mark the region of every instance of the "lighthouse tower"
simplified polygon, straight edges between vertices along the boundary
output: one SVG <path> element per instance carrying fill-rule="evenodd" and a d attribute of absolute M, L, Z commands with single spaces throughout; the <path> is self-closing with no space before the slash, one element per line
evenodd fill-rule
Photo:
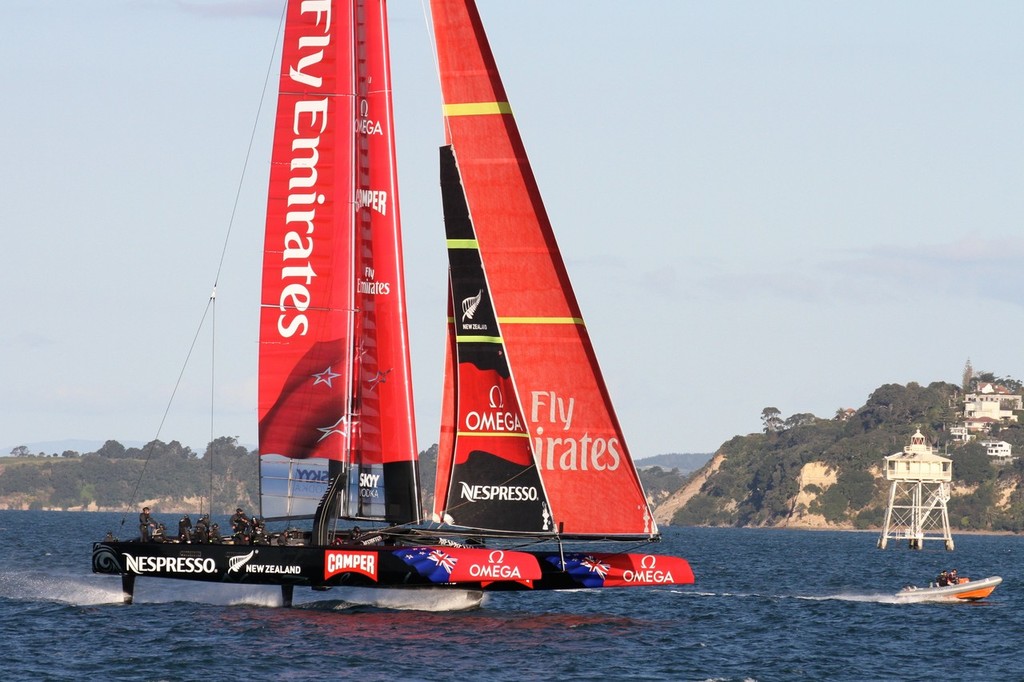
<path fill-rule="evenodd" d="M 910 549 L 922 549 L 925 540 L 943 540 L 947 550 L 953 551 L 954 544 L 950 531 L 947 503 L 950 498 L 950 484 L 952 477 L 952 461 L 948 458 L 937 455 L 934 447 L 927 445 L 925 438 L 918 429 L 902 452 L 885 457 L 885 477 L 891 484 L 883 531 L 878 541 L 878 548 L 885 549 L 889 539 L 907 539 Z"/>

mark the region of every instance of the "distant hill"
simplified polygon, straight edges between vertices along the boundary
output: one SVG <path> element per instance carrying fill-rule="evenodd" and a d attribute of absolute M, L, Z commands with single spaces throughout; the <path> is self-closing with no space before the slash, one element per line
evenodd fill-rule
<path fill-rule="evenodd" d="M 638 469 L 644 469 L 656 466 L 669 470 L 676 469 L 685 474 L 701 468 L 712 458 L 712 453 L 667 453 L 636 460 L 635 463 Z"/>
<path fill-rule="evenodd" d="M 65 439 L 63 440 L 34 442 L 30 443 L 18 443 L 0 447 L 0 456 L 9 456 L 14 449 L 21 446 L 25 446 L 30 454 L 55 454 L 60 455 L 66 451 L 72 451 L 82 454 L 90 452 L 94 452 L 102 447 L 106 441 L 82 439 Z M 120 441 L 127 447 L 141 447 L 145 444 L 140 441 Z"/>

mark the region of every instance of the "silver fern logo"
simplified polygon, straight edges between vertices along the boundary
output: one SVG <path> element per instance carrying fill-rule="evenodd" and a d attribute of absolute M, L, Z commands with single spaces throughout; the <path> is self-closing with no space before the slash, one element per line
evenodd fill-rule
<path fill-rule="evenodd" d="M 462 321 L 472 320 L 474 315 L 482 300 L 482 290 L 480 290 L 477 295 L 467 298 L 462 301 Z"/>
<path fill-rule="evenodd" d="M 228 572 L 238 572 L 254 557 L 257 551 L 255 549 L 248 553 L 249 554 L 233 556 L 229 558 L 229 562 Z"/>
<path fill-rule="evenodd" d="M 94 549 L 92 562 L 93 564 L 93 571 L 99 573 L 125 573 L 120 561 L 116 552 L 108 547 L 101 545 Z"/>

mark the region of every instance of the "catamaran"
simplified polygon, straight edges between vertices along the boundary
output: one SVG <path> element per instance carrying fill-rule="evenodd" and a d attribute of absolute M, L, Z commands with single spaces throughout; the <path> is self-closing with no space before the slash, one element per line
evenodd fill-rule
<path fill-rule="evenodd" d="M 448 316 L 443 402 L 432 514 L 423 513 L 416 443 L 394 138 L 386 0 L 288 0 L 265 230 L 259 352 L 259 457 L 262 519 L 285 527 L 252 540 L 198 543 L 107 540 L 93 545 L 93 571 L 121 576 L 125 602 L 132 601 L 137 576 L 281 586 L 284 605 L 291 605 L 294 587 L 454 587 L 473 590 L 532 590 L 692 584 L 693 571 L 683 558 L 632 551 L 661 538 L 621 430 L 473 0 L 431 0 L 431 13 L 444 106 L 445 143 L 440 150 L 440 176 L 449 263 Z M 349 523 L 369 524 L 373 529 L 352 534 Z"/>

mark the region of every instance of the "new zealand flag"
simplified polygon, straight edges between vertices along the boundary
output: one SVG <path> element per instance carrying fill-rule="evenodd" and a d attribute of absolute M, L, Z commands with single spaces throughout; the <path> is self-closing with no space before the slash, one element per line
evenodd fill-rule
<path fill-rule="evenodd" d="M 409 566 L 415 569 L 419 575 L 426 578 L 434 583 L 445 583 L 450 582 L 451 573 L 458 559 L 452 556 L 441 548 L 421 547 L 415 547 L 392 552 L 395 556 L 401 559 Z"/>
<path fill-rule="evenodd" d="M 609 564 L 589 554 L 579 553 L 566 553 L 564 565 L 558 555 L 547 556 L 546 560 L 558 568 L 565 571 L 579 584 L 587 588 L 599 588 L 604 586 L 604 580 L 611 568 Z"/>

